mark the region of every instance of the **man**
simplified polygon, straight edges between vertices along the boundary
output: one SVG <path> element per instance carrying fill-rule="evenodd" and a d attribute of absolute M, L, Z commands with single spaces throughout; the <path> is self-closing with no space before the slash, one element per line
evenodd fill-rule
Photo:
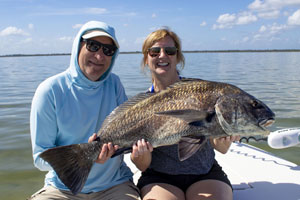
<path fill-rule="evenodd" d="M 58 146 L 73 144 L 86 143 L 92 134 L 98 131 L 107 115 L 116 107 L 126 101 L 127 99 L 123 86 L 117 76 L 111 72 L 113 66 L 118 53 L 119 45 L 115 36 L 114 29 L 103 22 L 90 21 L 81 28 L 74 40 L 73 45 L 69 68 L 65 71 L 49 78 L 42 82 L 37 89 L 33 98 L 30 119 L 30 125 L 34 164 L 38 168 L 43 171 L 49 171 L 46 176 L 44 188 L 32 196 L 32 199 L 38 199 L 40 200 L 49 199 L 119 199 L 126 200 L 139 199 L 139 194 L 137 189 L 132 182 L 132 173 L 123 161 L 123 156 L 118 156 L 109 159 L 116 149 L 111 143 L 103 145 L 97 161 L 93 166 L 86 182 L 80 194 L 73 195 L 70 191 L 61 181 L 50 165 L 38 156 L 45 150 Z"/>

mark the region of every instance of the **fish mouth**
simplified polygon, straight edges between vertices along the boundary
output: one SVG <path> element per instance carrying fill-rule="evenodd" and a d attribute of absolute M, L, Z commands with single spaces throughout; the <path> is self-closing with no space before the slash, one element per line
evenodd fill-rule
<path fill-rule="evenodd" d="M 264 119 L 259 121 L 259 126 L 264 129 L 266 129 L 266 127 L 268 127 L 272 125 L 275 121 L 275 119 L 274 118 L 270 118 L 268 119 Z"/>

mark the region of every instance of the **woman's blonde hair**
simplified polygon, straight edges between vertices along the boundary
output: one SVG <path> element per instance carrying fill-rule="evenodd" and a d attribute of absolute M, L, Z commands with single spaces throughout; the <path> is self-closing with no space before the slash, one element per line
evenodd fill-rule
<path fill-rule="evenodd" d="M 149 34 L 145 40 L 143 44 L 142 51 L 143 55 L 143 59 L 141 63 L 142 72 L 143 71 L 145 71 L 145 69 L 148 53 L 148 49 L 152 47 L 156 42 L 168 36 L 169 36 L 174 40 L 175 46 L 177 49 L 177 55 L 176 53 L 177 59 L 177 64 L 180 63 L 181 67 L 181 69 L 183 69 L 185 64 L 185 59 L 183 55 L 181 46 L 181 42 L 177 34 L 172 31 L 167 27 L 163 27 L 163 28 L 157 30 Z"/>

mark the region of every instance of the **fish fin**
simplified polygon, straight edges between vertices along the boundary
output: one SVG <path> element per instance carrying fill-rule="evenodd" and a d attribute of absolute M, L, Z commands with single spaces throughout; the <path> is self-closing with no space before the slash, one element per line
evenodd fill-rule
<path fill-rule="evenodd" d="M 201 127 L 204 125 L 203 121 L 196 121 L 189 123 L 189 125 Z"/>
<path fill-rule="evenodd" d="M 100 152 L 100 147 L 99 142 L 94 142 L 90 143 L 76 144 L 73 145 L 61 146 L 49 149 L 40 154 L 40 157 L 49 163 L 55 171 L 60 179 L 71 191 L 75 195 L 81 191 L 86 181 L 90 171 L 94 162 L 97 158 Z"/>
<path fill-rule="evenodd" d="M 154 93 L 140 93 L 135 96 L 134 96 L 127 101 L 117 107 L 111 112 L 109 116 L 107 116 L 105 120 L 103 122 L 101 127 L 106 127 L 111 121 L 115 119 L 115 117 L 125 110 L 127 110 L 131 107 L 137 105 L 137 103 L 154 95 L 156 94 Z"/>
<path fill-rule="evenodd" d="M 182 77 L 180 81 L 173 84 L 167 87 L 166 90 L 177 87 L 179 87 L 186 84 L 191 84 L 189 83 L 194 81 L 197 82 L 201 81 L 205 82 L 206 81 L 202 79 L 192 78 L 188 78 Z"/>
<path fill-rule="evenodd" d="M 205 136 L 203 136 L 199 138 L 196 138 L 182 137 L 178 144 L 178 156 L 180 161 L 183 161 L 187 159 L 193 155 L 195 153 L 205 144 L 206 140 L 207 140 Z"/>
<path fill-rule="evenodd" d="M 203 79 L 195 78 L 189 78 L 183 77 L 179 80 L 182 82 L 195 81 L 205 81 Z"/>
<path fill-rule="evenodd" d="M 208 123 L 212 122 L 212 121 L 216 114 L 216 112 L 207 112 L 207 116 L 206 116 L 205 120 L 197 121 L 190 122 L 189 125 L 201 127 L 205 126 L 205 122 L 209 122 Z"/>
<path fill-rule="evenodd" d="M 112 158 L 118 156 L 122 154 L 124 154 L 132 152 L 132 147 L 125 147 L 120 149 L 119 149 L 115 151 L 115 153 L 110 157 Z"/>
<path fill-rule="evenodd" d="M 207 112 L 203 111 L 196 110 L 190 109 L 186 109 L 184 110 L 171 110 L 167 111 L 157 112 L 154 114 L 161 115 L 167 115 L 173 117 L 178 118 L 187 122 L 188 123 L 198 122 L 203 120 L 207 118 L 208 114 Z"/>

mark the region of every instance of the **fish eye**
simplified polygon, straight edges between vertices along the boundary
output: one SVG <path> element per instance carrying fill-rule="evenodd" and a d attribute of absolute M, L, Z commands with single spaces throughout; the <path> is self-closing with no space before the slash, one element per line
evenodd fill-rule
<path fill-rule="evenodd" d="M 253 101 L 252 104 L 253 107 L 257 107 L 258 103 L 257 101 Z"/>
<path fill-rule="evenodd" d="M 253 100 L 252 103 L 252 107 L 257 108 L 261 108 L 261 106 L 259 102 L 255 100 Z"/>

